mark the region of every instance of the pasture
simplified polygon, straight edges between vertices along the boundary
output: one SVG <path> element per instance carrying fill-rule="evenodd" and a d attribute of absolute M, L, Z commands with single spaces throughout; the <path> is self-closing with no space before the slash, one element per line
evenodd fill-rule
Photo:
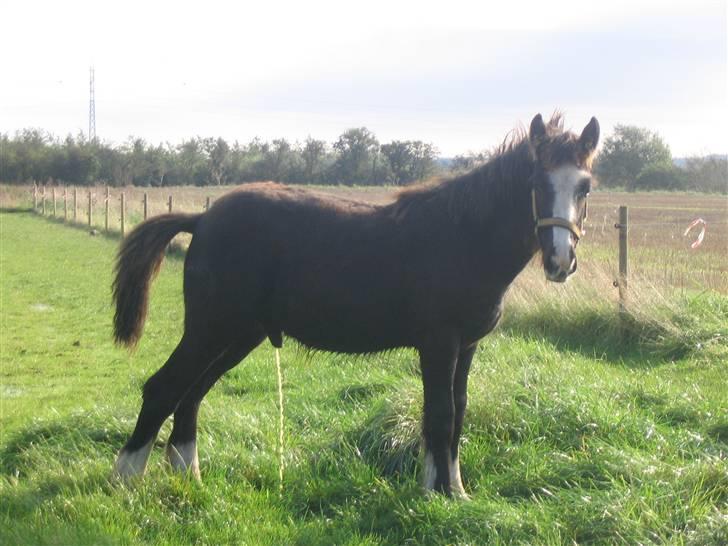
<path fill-rule="evenodd" d="M 538 267 L 527 269 L 507 298 L 503 324 L 481 343 L 473 365 L 461 458 L 463 480 L 471 502 L 422 496 L 418 455 L 422 396 L 416 354 L 405 350 L 364 357 L 309 353 L 287 340 L 282 351 L 286 408 L 284 493 L 278 491 L 276 377 L 273 349 L 266 343 L 222 379 L 202 404 L 199 443 L 202 485 L 168 470 L 161 453 L 170 425 L 162 430 L 145 479 L 127 486 L 108 481 L 113 459 L 134 425 L 143 382 L 162 364 L 181 336 L 182 253 L 171 253 L 153 287 L 149 318 L 138 350 L 133 355 L 112 345 L 110 285 L 117 235 L 90 236 L 86 227 L 71 228 L 27 212 L 1 213 L 2 365 L 0 371 L 0 541 L 4 544 L 464 544 L 720 544 L 728 539 L 728 397 L 725 380 L 728 351 L 728 268 L 724 197 L 596 193 L 579 258 L 579 273 L 565 287 L 546 284 Z M 621 321 L 616 312 L 616 291 L 610 285 L 617 265 L 612 206 L 632 205 L 632 252 L 629 312 Z M 695 216 L 704 216 L 710 227 L 703 247 L 690 252 L 680 230 Z M 200 210 L 208 189 L 175 194 L 180 209 Z M 387 199 L 384 194 L 368 193 L 370 200 Z"/>

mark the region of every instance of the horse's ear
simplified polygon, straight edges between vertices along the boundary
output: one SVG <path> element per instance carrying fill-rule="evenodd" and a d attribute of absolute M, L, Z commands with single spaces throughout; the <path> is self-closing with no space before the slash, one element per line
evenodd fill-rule
<path fill-rule="evenodd" d="M 584 129 L 579 139 L 580 150 L 584 159 L 590 158 L 597 146 L 599 140 L 600 130 L 599 124 L 596 118 L 592 117 L 590 121 Z"/>
<path fill-rule="evenodd" d="M 540 113 L 535 116 L 531 122 L 529 132 L 529 141 L 531 150 L 534 158 L 536 158 L 539 145 L 546 135 L 547 129 L 545 125 L 541 114 Z"/>

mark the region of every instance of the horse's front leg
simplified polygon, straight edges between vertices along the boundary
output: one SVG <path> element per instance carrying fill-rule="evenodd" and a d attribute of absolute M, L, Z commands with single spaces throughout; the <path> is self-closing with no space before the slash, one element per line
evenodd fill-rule
<path fill-rule="evenodd" d="M 462 348 L 458 356 L 454 377 L 453 388 L 454 404 L 455 408 L 454 425 L 453 435 L 451 445 L 451 493 L 454 495 L 464 499 L 468 498 L 463 487 L 460 473 L 459 454 L 459 441 L 462 430 L 465 412 L 467 404 L 467 385 L 468 377 L 472 360 L 477 347 L 477 343 L 473 343 L 472 345 Z"/>
<path fill-rule="evenodd" d="M 453 382 L 459 351 L 459 341 L 455 335 L 441 335 L 433 337 L 422 345 L 419 349 L 424 391 L 424 409 L 423 430 L 425 454 L 424 459 L 424 485 L 425 489 L 444 493 L 448 495 L 452 494 L 453 463 L 451 447 L 453 441 L 455 425 L 455 405 L 453 393 Z"/>

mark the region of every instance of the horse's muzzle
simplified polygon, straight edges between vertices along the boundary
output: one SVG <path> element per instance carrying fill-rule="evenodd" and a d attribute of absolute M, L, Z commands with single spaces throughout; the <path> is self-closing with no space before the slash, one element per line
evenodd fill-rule
<path fill-rule="evenodd" d="M 577 267 L 577 259 L 573 248 L 569 248 L 568 256 L 559 256 L 552 252 L 543 260 L 544 270 L 547 280 L 554 282 L 562 283 L 566 281 L 568 277 L 576 271 Z"/>

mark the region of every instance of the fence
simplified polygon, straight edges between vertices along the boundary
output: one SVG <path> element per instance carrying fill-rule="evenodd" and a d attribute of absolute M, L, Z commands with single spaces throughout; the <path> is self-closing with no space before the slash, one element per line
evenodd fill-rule
<path fill-rule="evenodd" d="M 645 194 L 597 192 L 590 199 L 590 217 L 586 225 L 587 237 L 579 248 L 581 277 L 594 262 L 607 271 L 616 288 L 615 295 L 623 303 L 628 296 L 628 273 L 637 282 L 647 281 L 656 285 L 674 287 L 684 290 L 708 288 L 728 294 L 728 212 L 723 196 L 674 194 Z M 229 189 L 208 187 L 144 188 L 131 187 L 116 190 L 105 187 L 93 187 L 89 189 L 33 187 L 32 192 L 35 211 L 71 222 L 107 232 L 127 233 L 134 225 L 151 216 L 172 211 L 194 212 L 207 210 L 216 197 Z M 391 188 L 381 188 L 374 193 L 371 188 L 352 196 L 351 189 L 329 187 L 314 190 L 320 192 L 381 202 L 391 199 Z M 698 216 L 702 222 L 698 229 L 708 226 L 698 246 L 690 245 L 696 238 L 696 228 L 685 237 L 684 231 Z M 594 282 L 603 283 L 604 272 Z"/>
<path fill-rule="evenodd" d="M 149 192 L 144 191 L 139 202 L 140 208 L 140 214 L 136 217 L 128 214 L 128 192 L 138 197 L 138 191 L 133 189 L 129 192 L 120 190 L 117 195 L 112 195 L 112 191 L 108 186 L 104 188 L 102 201 L 103 219 L 101 224 L 94 216 L 99 203 L 98 196 L 99 188 L 85 189 L 81 198 L 85 200 L 85 205 L 79 215 L 79 189 L 73 188 L 69 193 L 69 188 L 62 188 L 62 193 L 58 192 L 56 187 L 51 188 L 49 193 L 46 187 L 34 186 L 32 190 L 33 194 L 33 209 L 45 216 L 49 215 L 54 218 L 60 218 L 58 211 L 59 201 L 63 205 L 63 222 L 69 222 L 69 205 L 71 216 L 71 222 L 85 224 L 91 229 L 103 227 L 104 232 L 108 233 L 118 231 L 123 237 L 130 229 L 129 220 L 133 218 L 138 221 L 143 221 L 154 214 L 150 201 Z M 164 212 L 157 209 L 156 213 L 165 212 L 172 213 L 175 209 L 175 201 L 173 193 L 166 195 Z M 203 211 L 208 210 L 212 202 L 212 196 L 206 195 L 198 210 Z M 191 212 L 190 204 L 186 203 L 184 211 Z M 80 221 L 81 216 L 86 217 Z"/>

